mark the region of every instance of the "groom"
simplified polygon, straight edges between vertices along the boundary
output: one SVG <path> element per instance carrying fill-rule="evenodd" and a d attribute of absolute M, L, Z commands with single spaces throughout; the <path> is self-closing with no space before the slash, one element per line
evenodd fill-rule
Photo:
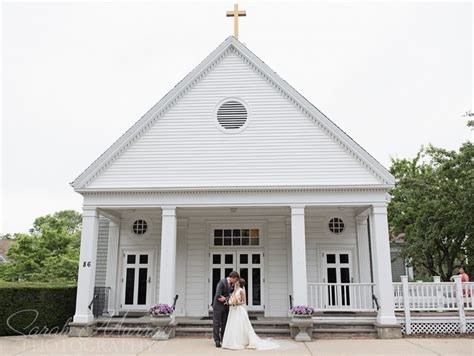
<path fill-rule="evenodd" d="M 221 347 L 221 343 L 223 339 L 226 324 L 229 311 L 228 301 L 233 291 L 233 287 L 235 283 L 239 280 L 240 276 L 236 271 L 230 273 L 229 277 L 220 280 L 216 287 L 216 291 L 212 305 L 213 309 L 213 336 L 215 343 L 216 347 Z"/>

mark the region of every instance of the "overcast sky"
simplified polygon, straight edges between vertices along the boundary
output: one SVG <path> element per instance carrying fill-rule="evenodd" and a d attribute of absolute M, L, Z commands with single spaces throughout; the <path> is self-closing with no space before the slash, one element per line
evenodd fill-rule
<path fill-rule="evenodd" d="M 0 232 L 23 232 L 29 229 L 35 217 L 65 209 L 81 209 L 82 198 L 68 184 L 233 31 L 233 20 L 225 17 L 225 11 L 232 9 L 233 1 L 222 1 L 212 3 L 59 3 L 3 3 L 2 14 L 2 179 Z M 257 3 L 253 1 L 239 3 L 248 15 L 240 21 L 240 39 L 251 50 L 383 164 L 388 168 L 391 157 L 413 157 L 422 145 L 429 143 L 451 149 L 457 148 L 471 136 L 460 114 L 472 108 L 472 9 L 470 3 L 340 3 Z"/>

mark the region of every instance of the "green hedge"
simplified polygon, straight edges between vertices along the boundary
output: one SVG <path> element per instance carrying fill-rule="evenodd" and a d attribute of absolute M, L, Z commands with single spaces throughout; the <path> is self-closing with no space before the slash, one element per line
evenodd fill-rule
<path fill-rule="evenodd" d="M 76 292 L 76 286 L 72 285 L 46 283 L 18 283 L 0 282 L 0 336 L 26 334 L 24 335 L 43 333 L 61 333 L 66 326 L 68 321 L 73 315 L 75 310 Z"/>

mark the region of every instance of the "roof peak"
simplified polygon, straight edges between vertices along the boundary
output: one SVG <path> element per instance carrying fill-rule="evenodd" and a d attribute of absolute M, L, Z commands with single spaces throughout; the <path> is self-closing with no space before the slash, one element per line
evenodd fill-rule
<path fill-rule="evenodd" d="M 146 131 L 156 119 L 160 117 L 182 97 L 187 90 L 205 76 L 210 69 L 220 60 L 230 47 L 234 47 L 240 57 L 248 63 L 265 79 L 278 88 L 286 98 L 293 102 L 303 113 L 314 121 L 338 142 L 346 148 L 365 166 L 376 175 L 383 184 L 393 185 L 395 180 L 388 170 L 379 163 L 350 137 L 285 81 L 281 78 L 267 65 L 234 36 L 230 35 L 213 51 L 172 89 L 99 157 L 81 174 L 71 183 L 75 190 L 82 190 L 104 169 L 122 153 L 132 142 Z"/>

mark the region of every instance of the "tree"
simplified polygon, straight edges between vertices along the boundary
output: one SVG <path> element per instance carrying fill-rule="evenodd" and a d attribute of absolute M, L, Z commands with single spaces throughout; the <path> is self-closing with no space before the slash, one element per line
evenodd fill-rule
<path fill-rule="evenodd" d="M 67 210 L 36 218 L 29 234 L 14 234 L 16 243 L 11 246 L 8 252 L 8 257 L 14 261 L 10 263 L 4 263 L 0 265 L 0 279 L 11 281 L 60 281 L 77 281 L 81 225 L 81 214 L 71 210 Z"/>
<path fill-rule="evenodd" d="M 13 240 L 15 239 L 15 235 L 11 235 L 10 233 L 6 233 L 8 234 L 0 235 L 0 240 Z"/>
<path fill-rule="evenodd" d="M 432 146 L 422 148 L 413 160 L 401 159 L 392 160 L 391 172 L 397 179 L 396 186 L 391 190 L 392 200 L 389 205 L 389 223 L 394 234 L 405 233 L 405 242 L 401 252 L 402 256 L 409 259 L 414 267 L 424 269 L 433 275 L 440 275 L 443 281 L 448 281 L 458 265 L 474 262 L 474 150 L 473 143 L 466 142 L 458 151 L 450 151 Z"/>

